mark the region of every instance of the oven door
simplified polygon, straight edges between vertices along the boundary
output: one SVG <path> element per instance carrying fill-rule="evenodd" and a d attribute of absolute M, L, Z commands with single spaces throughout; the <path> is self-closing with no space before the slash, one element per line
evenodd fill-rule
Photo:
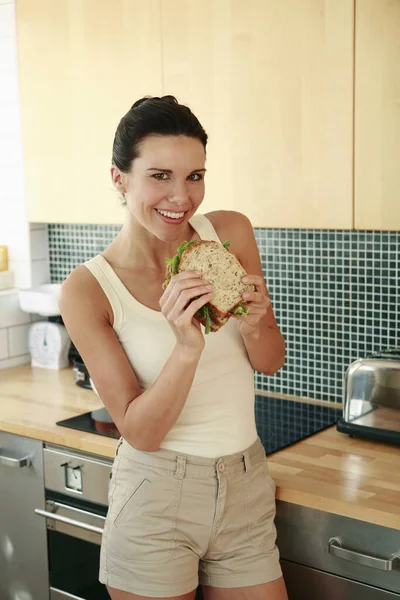
<path fill-rule="evenodd" d="M 107 511 L 107 507 L 100 505 L 82 501 L 77 502 L 67 497 L 47 492 L 46 510 L 36 509 L 36 514 L 45 518 L 47 523 L 50 589 L 50 600 L 111 600 L 106 587 L 98 581 L 100 554 L 100 546 Z M 195 600 L 203 600 L 202 591 L 200 585 L 197 589 Z"/>
<path fill-rule="evenodd" d="M 58 497 L 46 497 L 46 510 L 36 509 L 36 514 L 46 519 L 48 540 L 50 595 L 51 600 L 69 599 L 82 600 L 111 600 L 106 587 L 98 581 L 101 539 L 105 521 L 107 507 L 100 505 L 81 501 L 78 505 L 71 505 L 71 498 Z"/>

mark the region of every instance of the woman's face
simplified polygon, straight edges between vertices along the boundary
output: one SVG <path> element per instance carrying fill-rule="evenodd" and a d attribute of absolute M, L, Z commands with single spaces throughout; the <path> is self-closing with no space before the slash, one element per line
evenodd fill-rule
<path fill-rule="evenodd" d="M 188 221 L 197 210 L 204 197 L 205 151 L 201 142 L 197 139 L 182 135 L 178 136 L 169 136 L 153 135 L 144 139 L 140 146 L 140 156 L 134 160 L 129 174 L 122 174 L 125 187 L 125 194 L 128 210 L 147 230 L 163 241 L 169 241 L 179 239 L 186 230 Z"/>

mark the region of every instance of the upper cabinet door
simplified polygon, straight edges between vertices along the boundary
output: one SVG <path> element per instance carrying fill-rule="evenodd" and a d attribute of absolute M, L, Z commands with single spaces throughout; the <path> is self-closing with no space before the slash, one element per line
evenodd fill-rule
<path fill-rule="evenodd" d="M 356 50 L 355 73 L 355 228 L 362 229 L 400 230 L 400 0 L 356 0 Z"/>
<path fill-rule="evenodd" d="M 137 99 L 144 95 L 159 95 L 161 91 L 161 59 L 160 12 L 158 0 L 117 0 L 102 2 L 94 0 L 16 0 L 19 68 L 26 188 L 29 221 L 38 222 L 105 223 L 123 223 L 124 211 L 114 190 L 109 173 L 114 134 L 119 121 Z"/>
<path fill-rule="evenodd" d="M 302 2 L 295 0 L 202 0 L 166 0 L 161 3 L 163 52 L 163 92 L 176 95 L 181 102 L 189 104 L 209 134 L 207 189 L 203 210 L 230 209 L 246 212 L 254 226 L 267 227 L 324 228 L 353 228 L 352 188 L 354 9 L 353 0 L 317 0 Z"/>

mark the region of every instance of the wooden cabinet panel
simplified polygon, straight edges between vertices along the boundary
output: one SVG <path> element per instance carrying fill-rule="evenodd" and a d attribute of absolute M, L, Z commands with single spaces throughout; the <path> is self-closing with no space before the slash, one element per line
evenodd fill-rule
<path fill-rule="evenodd" d="M 353 88 L 353 43 L 354 9 L 352 0 L 250 0 L 246 2 L 239 0 L 204 0 L 201 4 L 194 0 L 170 0 L 161 3 L 163 51 L 163 92 L 176 95 L 179 100 L 190 105 L 210 135 L 208 155 L 207 193 L 203 210 L 222 208 L 244 211 L 251 219 L 254 226 L 276 227 L 351 228 L 353 224 L 352 190 Z"/>
<path fill-rule="evenodd" d="M 400 230 L 400 56 L 400 0 L 356 0 L 356 50 L 355 73 L 355 228 L 362 229 Z"/>
<path fill-rule="evenodd" d="M 18 49 L 28 220 L 36 222 L 123 223 L 124 211 L 113 188 L 109 173 L 113 138 L 119 120 L 136 100 L 143 95 L 159 95 L 161 91 L 161 49 L 159 0 L 115 0 L 108 2 L 93 0 L 16 0 Z"/>

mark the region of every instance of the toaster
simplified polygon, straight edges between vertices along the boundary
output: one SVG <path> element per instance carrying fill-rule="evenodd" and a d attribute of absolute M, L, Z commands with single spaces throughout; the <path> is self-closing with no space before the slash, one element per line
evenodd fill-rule
<path fill-rule="evenodd" d="M 345 393 L 342 418 L 338 420 L 337 427 L 338 431 L 354 436 L 363 437 L 400 445 L 400 352 L 398 350 L 384 352 L 370 357 L 357 360 L 350 365 L 345 374 Z"/>

